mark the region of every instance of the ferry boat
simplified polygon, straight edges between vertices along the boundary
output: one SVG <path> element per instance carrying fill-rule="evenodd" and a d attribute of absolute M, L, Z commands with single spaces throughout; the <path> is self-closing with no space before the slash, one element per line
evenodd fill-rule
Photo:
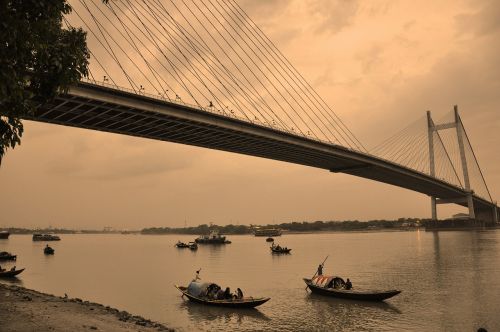
<path fill-rule="evenodd" d="M 219 234 L 219 232 L 215 230 L 212 230 L 209 235 L 202 235 L 195 239 L 195 242 L 199 244 L 227 244 L 232 242 L 228 241 L 227 241 L 225 236 Z"/>
<path fill-rule="evenodd" d="M 49 234 L 44 234 L 34 233 L 33 236 L 32 240 L 35 241 L 59 241 L 60 239 L 60 237 L 55 235 Z"/>
<path fill-rule="evenodd" d="M 8 239 L 10 235 L 11 234 L 7 231 L 0 231 L 0 239 Z"/>
<path fill-rule="evenodd" d="M 283 234 L 282 233 L 281 229 L 275 228 L 265 228 L 258 227 L 254 228 L 254 235 L 257 236 L 264 236 L 269 237 L 280 236 Z"/>

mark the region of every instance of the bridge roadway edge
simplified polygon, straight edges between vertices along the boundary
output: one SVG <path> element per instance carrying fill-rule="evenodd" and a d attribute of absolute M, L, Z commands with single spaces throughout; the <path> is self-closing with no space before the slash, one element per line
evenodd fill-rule
<path fill-rule="evenodd" d="M 77 86 L 71 87 L 67 95 L 59 96 L 59 104 L 41 106 L 30 120 L 77 127 L 192 145 L 299 164 L 357 176 L 393 185 L 443 199 L 452 199 L 468 195 L 465 190 L 441 180 L 372 155 L 353 150 L 337 145 L 322 142 L 262 125 L 206 111 L 185 105 L 103 86 L 82 82 Z M 131 130 L 127 132 L 96 126 L 85 126 L 78 122 L 73 122 L 63 120 L 67 113 L 78 112 L 79 105 L 64 109 L 61 105 L 66 103 L 88 104 L 103 109 L 113 107 L 119 111 L 125 108 L 130 112 L 146 112 L 153 119 L 163 116 L 173 119 L 179 123 L 187 123 L 194 132 L 204 130 L 211 135 L 211 139 L 183 141 L 182 137 L 178 140 L 171 137 L 141 135 Z M 490 210 L 496 205 L 474 194 L 474 203 L 478 210 Z M 217 136 L 227 139 L 216 142 L 212 138 Z M 103 116 L 103 113 L 95 112 L 94 117 Z"/>

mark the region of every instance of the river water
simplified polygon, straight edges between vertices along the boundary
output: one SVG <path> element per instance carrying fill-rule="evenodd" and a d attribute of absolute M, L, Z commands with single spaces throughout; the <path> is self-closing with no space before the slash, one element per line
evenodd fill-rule
<path fill-rule="evenodd" d="M 17 267 L 27 267 L 17 281 L 22 286 L 61 296 L 66 293 L 70 296 L 108 305 L 161 322 L 181 331 L 425 331 L 476 331 L 478 327 L 484 327 L 491 331 L 500 331 L 500 230 L 484 231 L 462 231 L 428 232 L 421 231 L 332 233 L 284 235 L 276 238 L 278 243 L 293 249 L 292 254 L 284 256 L 272 255 L 264 238 L 249 236 L 228 236 L 232 244 L 221 246 L 201 246 L 197 252 L 173 247 L 177 240 L 190 241 L 194 237 L 183 235 L 61 235 L 62 241 L 50 243 L 56 251 L 54 256 L 43 256 L 44 242 L 32 242 L 31 236 L 13 235 L 7 240 L 0 240 L 0 251 L 10 251 L 18 255 Z M 241 288 L 246 295 L 272 297 L 269 302 L 253 310 L 240 310 L 212 308 L 186 302 L 173 284 L 187 285 L 200 267 L 202 280 L 215 282 L 224 287 Z M 351 279 L 355 288 L 394 288 L 402 290 L 401 294 L 382 303 L 369 303 L 328 298 L 307 293 L 302 278 L 311 276 L 325 255 L 329 255 L 323 274 L 332 274 Z"/>

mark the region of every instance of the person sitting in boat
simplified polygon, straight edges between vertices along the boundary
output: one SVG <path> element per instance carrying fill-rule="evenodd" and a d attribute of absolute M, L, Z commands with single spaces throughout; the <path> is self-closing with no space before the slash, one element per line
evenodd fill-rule
<path fill-rule="evenodd" d="M 219 288 L 216 295 L 216 299 L 219 300 L 223 300 L 225 297 L 225 292 L 220 288 Z"/>
<path fill-rule="evenodd" d="M 352 289 L 352 284 L 350 280 L 349 279 L 348 277 L 345 284 L 345 289 L 348 290 Z"/>
<path fill-rule="evenodd" d="M 282 249 L 280 245 L 278 245 L 274 248 L 277 250 L 281 250 Z"/>
<path fill-rule="evenodd" d="M 16 266 L 14 266 L 9 270 L 11 271 L 15 271 L 16 270 Z"/>
<path fill-rule="evenodd" d="M 224 299 L 232 299 L 232 295 L 229 287 L 226 287 L 225 291 L 224 292 Z"/>
<path fill-rule="evenodd" d="M 201 269 L 197 270 L 196 273 L 195 278 L 191 281 L 195 282 L 202 279 L 199 277 L 199 274 L 201 270 Z"/>
<path fill-rule="evenodd" d="M 243 293 L 241 289 L 239 288 L 237 288 L 237 294 L 236 298 L 239 299 L 243 299 Z"/>
<path fill-rule="evenodd" d="M 0 265 L 0 272 L 3 272 L 4 271 Z"/>

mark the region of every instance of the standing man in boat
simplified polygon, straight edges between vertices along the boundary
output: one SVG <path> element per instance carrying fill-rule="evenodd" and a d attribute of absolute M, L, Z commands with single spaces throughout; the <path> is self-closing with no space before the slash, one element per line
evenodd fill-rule
<path fill-rule="evenodd" d="M 317 271 L 317 275 L 320 276 L 324 275 L 323 274 L 323 264 L 320 264 L 318 267 Z"/>

